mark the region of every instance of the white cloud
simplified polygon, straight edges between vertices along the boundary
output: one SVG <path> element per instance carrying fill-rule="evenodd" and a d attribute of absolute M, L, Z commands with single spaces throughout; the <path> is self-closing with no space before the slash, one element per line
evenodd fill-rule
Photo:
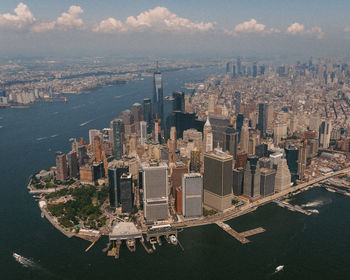
<path fill-rule="evenodd" d="M 246 21 L 235 26 L 236 27 L 232 30 L 229 30 L 225 29 L 224 32 L 225 33 L 232 36 L 237 36 L 238 34 L 247 33 L 259 33 L 261 34 L 266 33 L 265 30 L 265 25 L 257 22 L 255 19 L 251 19 L 250 21 Z M 270 31 L 273 30 L 273 31 L 277 31 L 277 29 L 270 29 Z"/>
<path fill-rule="evenodd" d="M 186 18 L 182 18 L 171 12 L 165 7 L 158 6 L 152 9 L 145 11 L 141 13 L 137 16 L 129 16 L 124 23 L 120 21 L 113 18 L 109 18 L 100 22 L 92 31 L 99 32 L 104 32 L 109 33 L 114 32 L 141 31 L 147 29 L 157 32 L 174 31 L 206 31 L 210 30 L 214 28 L 215 23 L 207 22 L 209 23 L 201 22 L 193 22 Z"/>
<path fill-rule="evenodd" d="M 287 32 L 291 34 L 296 35 L 296 34 L 304 32 L 305 28 L 304 25 L 297 22 L 294 22 L 294 23 L 290 25 L 287 29 Z"/>
<path fill-rule="evenodd" d="M 246 21 L 235 26 L 234 31 L 239 32 L 246 32 L 250 33 L 255 32 L 262 32 L 265 30 L 265 26 L 264 24 L 260 24 L 254 19 L 249 20 L 251 21 Z"/>
<path fill-rule="evenodd" d="M 93 29 L 94 32 L 103 32 L 107 33 L 122 32 L 126 31 L 126 28 L 125 28 L 123 23 L 122 22 L 111 17 L 109 19 L 103 20 L 96 26 Z"/>
<path fill-rule="evenodd" d="M 316 35 L 318 39 L 323 39 L 325 35 L 325 34 L 321 28 L 322 27 L 316 26 L 315 26 L 310 29 L 305 29 L 304 25 L 297 22 L 292 23 L 287 29 L 287 32 L 293 35 L 298 35 L 296 34 L 305 35 Z"/>
<path fill-rule="evenodd" d="M 60 17 L 58 17 L 55 21 L 49 22 L 43 22 L 32 27 L 32 31 L 37 32 L 42 32 L 52 30 L 56 28 L 61 29 L 66 29 L 78 27 L 82 27 L 84 23 L 80 16 L 83 12 L 83 9 L 79 6 L 70 6 L 68 12 L 66 12 L 62 13 Z"/>
<path fill-rule="evenodd" d="M 7 13 L 5 14 L 0 14 L 0 26 L 13 27 L 20 29 L 21 28 L 25 27 L 34 23 L 36 19 L 35 18 L 29 9 L 28 6 L 21 2 L 17 6 L 14 10 L 14 14 Z"/>

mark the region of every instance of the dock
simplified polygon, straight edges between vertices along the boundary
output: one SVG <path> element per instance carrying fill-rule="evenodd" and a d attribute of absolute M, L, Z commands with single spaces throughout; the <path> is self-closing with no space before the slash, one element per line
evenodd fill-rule
<path fill-rule="evenodd" d="M 287 208 L 289 210 L 294 212 L 298 212 L 307 215 L 311 215 L 312 213 L 312 211 L 306 210 L 302 208 L 302 207 L 298 205 L 294 205 L 290 204 L 287 202 L 279 200 L 274 200 L 275 203 L 279 206 L 283 208 Z"/>
<path fill-rule="evenodd" d="M 240 233 L 239 233 L 233 229 L 227 224 L 220 221 L 219 221 L 215 223 L 233 237 L 243 244 L 249 243 L 251 241 L 246 238 L 246 237 L 265 232 L 265 229 L 261 227 L 250 230 Z"/>

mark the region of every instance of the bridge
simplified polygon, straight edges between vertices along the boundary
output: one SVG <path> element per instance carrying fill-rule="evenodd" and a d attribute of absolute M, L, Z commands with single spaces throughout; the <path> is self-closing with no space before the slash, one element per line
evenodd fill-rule
<path fill-rule="evenodd" d="M 216 214 L 208 217 L 204 217 L 197 220 L 174 223 L 171 226 L 183 228 L 188 227 L 198 226 L 216 223 L 220 221 L 226 221 L 253 211 L 257 208 L 272 201 L 283 197 L 287 195 L 298 191 L 302 191 L 306 190 L 310 188 L 315 184 L 323 181 L 335 176 L 348 173 L 350 172 L 350 167 L 344 169 L 324 175 L 319 177 L 295 186 L 290 187 L 280 192 L 274 194 L 270 196 L 264 197 L 253 202 L 247 203 L 239 207 L 230 208 L 221 213 Z"/>

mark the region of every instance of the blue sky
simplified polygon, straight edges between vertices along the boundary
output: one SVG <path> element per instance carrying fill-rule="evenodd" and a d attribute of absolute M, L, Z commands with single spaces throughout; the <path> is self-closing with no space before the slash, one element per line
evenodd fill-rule
<path fill-rule="evenodd" d="M 29 55 L 37 53 L 56 54 L 87 52 L 92 54 L 138 52 L 146 54 L 188 53 L 224 54 L 228 55 L 244 52 L 254 55 L 268 53 L 299 53 L 306 56 L 310 54 L 320 55 L 349 55 L 350 21 L 348 14 L 350 10 L 350 1 L 300 0 L 287 1 L 283 0 L 264 0 L 238 1 L 227 0 L 213 1 L 177 0 L 169 1 L 135 0 L 131 1 L 95 0 L 59 0 L 26 0 L 16 2 L 12 0 L 0 0 L 0 40 L 5 43 L 1 49 L 0 54 L 14 55 L 18 52 Z"/>

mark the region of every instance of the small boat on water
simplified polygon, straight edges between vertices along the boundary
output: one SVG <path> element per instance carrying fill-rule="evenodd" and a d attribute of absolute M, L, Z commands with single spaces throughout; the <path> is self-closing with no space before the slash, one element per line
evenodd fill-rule
<path fill-rule="evenodd" d="M 275 272 L 279 272 L 283 270 L 284 269 L 284 265 L 280 265 L 276 267 Z"/>
<path fill-rule="evenodd" d="M 128 248 L 130 252 L 134 252 L 136 251 L 135 240 L 136 239 L 128 239 L 126 242 L 127 248 Z"/>
<path fill-rule="evenodd" d="M 178 242 L 176 236 L 174 235 L 170 235 L 169 237 L 170 241 L 173 245 L 177 245 Z"/>

